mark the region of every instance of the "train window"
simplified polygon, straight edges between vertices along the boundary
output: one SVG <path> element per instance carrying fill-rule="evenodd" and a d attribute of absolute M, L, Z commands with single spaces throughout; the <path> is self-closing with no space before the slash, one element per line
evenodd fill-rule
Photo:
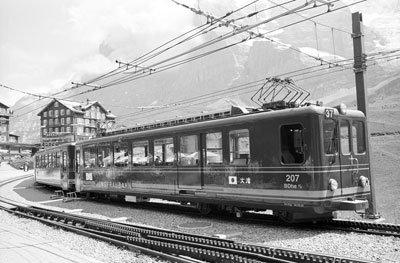
<path fill-rule="evenodd" d="M 295 164 L 304 162 L 303 132 L 303 128 L 301 124 L 293 124 L 291 125 L 286 125 L 282 126 L 280 131 L 281 143 L 281 157 L 282 163 L 287 164 Z"/>
<path fill-rule="evenodd" d="M 122 166 L 128 166 L 130 158 L 129 151 L 129 147 L 127 142 L 123 142 L 121 143 L 114 143 L 114 165 L 117 166 L 121 167 Z"/>
<path fill-rule="evenodd" d="M 350 154 L 351 149 L 350 148 L 350 135 L 349 137 L 350 131 L 350 126 L 349 121 L 345 120 L 341 120 L 340 123 L 340 140 L 341 150 L 342 154 Z"/>
<path fill-rule="evenodd" d="M 78 150 L 76 150 L 75 157 L 76 158 L 75 161 L 75 171 L 77 172 L 79 171 L 80 161 L 80 151 Z"/>
<path fill-rule="evenodd" d="M 167 165 L 168 166 L 172 166 L 175 160 L 173 138 L 163 138 L 165 139 L 160 139 L 154 140 L 154 164 L 157 166 Z"/>
<path fill-rule="evenodd" d="M 108 167 L 112 166 L 113 162 L 113 160 L 111 146 L 107 144 L 102 144 L 104 145 L 99 145 L 98 150 L 98 163 L 99 167 Z"/>
<path fill-rule="evenodd" d="M 60 152 L 57 152 L 56 154 L 55 165 L 57 168 L 60 167 L 61 161 L 60 163 L 61 156 Z"/>
<path fill-rule="evenodd" d="M 325 154 L 336 154 L 337 152 L 337 145 L 336 141 L 337 133 L 337 121 L 332 119 L 324 119 L 323 122 L 323 134 L 324 150 Z"/>
<path fill-rule="evenodd" d="M 180 160 L 180 165 L 185 166 L 198 165 L 199 163 L 199 153 L 198 140 L 198 136 L 196 135 L 191 135 L 187 136 L 184 136 L 180 137 L 180 152 L 179 156 Z"/>
<path fill-rule="evenodd" d="M 54 168 L 55 167 L 54 162 L 54 158 L 55 160 L 54 155 L 54 153 L 50 153 L 49 167 Z"/>
<path fill-rule="evenodd" d="M 63 151 L 62 154 L 62 170 L 65 171 L 66 171 L 69 164 L 68 160 L 68 156 L 66 151 Z"/>
<path fill-rule="evenodd" d="M 132 164 L 135 166 L 147 166 L 149 163 L 149 157 L 148 159 L 149 153 L 149 145 L 148 141 L 136 141 L 132 143 Z"/>
<path fill-rule="evenodd" d="M 83 149 L 83 162 L 84 167 L 88 168 L 89 167 L 93 167 L 96 165 L 97 149 L 93 146 L 86 148 Z"/>
<path fill-rule="evenodd" d="M 214 133 L 210 133 L 206 134 L 206 156 L 207 164 L 221 164 L 223 160 L 222 139 L 222 134 L 221 132 L 218 132 Z"/>
<path fill-rule="evenodd" d="M 362 154 L 366 152 L 366 149 L 364 124 L 362 121 L 354 121 L 352 125 L 352 137 L 354 152 L 358 154 Z"/>
<path fill-rule="evenodd" d="M 250 149 L 249 136 L 249 132 L 246 128 L 241 130 L 237 130 L 231 131 L 229 132 L 230 154 L 230 163 L 234 165 L 247 165 L 250 159 Z"/>

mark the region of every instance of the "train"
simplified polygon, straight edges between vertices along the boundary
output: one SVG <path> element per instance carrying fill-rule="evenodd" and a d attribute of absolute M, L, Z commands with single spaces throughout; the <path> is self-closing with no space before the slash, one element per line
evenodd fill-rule
<path fill-rule="evenodd" d="M 368 209 L 371 192 L 371 174 L 369 162 L 369 150 L 365 116 L 361 111 L 346 109 L 343 104 L 333 107 L 308 103 L 300 106 L 294 103 L 274 102 L 259 108 L 249 108 L 233 106 L 231 110 L 129 128 L 119 131 L 113 131 L 89 140 L 69 143 L 40 150 L 35 154 L 35 180 L 39 183 L 55 186 L 65 190 L 93 196 L 117 196 L 129 201 L 143 201 L 153 198 L 178 202 L 195 206 L 204 214 L 216 210 L 226 210 L 240 215 L 245 211 L 271 211 L 284 221 L 292 222 L 326 220 L 332 218 L 337 211 L 348 210 L 362 211 Z"/>

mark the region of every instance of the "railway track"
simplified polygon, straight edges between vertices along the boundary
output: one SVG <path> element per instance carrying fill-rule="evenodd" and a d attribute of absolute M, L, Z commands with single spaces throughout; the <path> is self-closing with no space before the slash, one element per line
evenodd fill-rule
<path fill-rule="evenodd" d="M 289 224 L 280 220 L 276 216 L 254 213 L 243 213 L 242 217 L 238 218 L 231 214 L 222 214 L 218 214 L 204 215 L 203 216 L 211 218 L 217 217 L 226 221 L 233 222 L 233 223 L 242 222 L 256 224 L 270 225 L 286 227 L 295 227 L 303 229 L 306 228 L 312 229 L 329 230 L 363 233 L 373 235 L 389 236 L 400 237 L 400 225 L 356 220 L 335 219 L 328 221 L 318 222 L 313 224 L 307 223 Z M 169 213 L 176 213 L 180 214 L 184 213 L 195 216 L 199 214 L 197 210 L 191 207 L 186 207 L 177 205 L 173 205 L 161 203 L 137 203 L 133 206 L 145 209 L 153 209 L 165 211 Z M 132 206 L 122 203 L 118 203 L 123 206 L 130 207 Z"/>
<path fill-rule="evenodd" d="M 161 229 L 129 224 L 113 222 L 106 220 L 95 219 L 84 216 L 49 210 L 38 207 L 19 205 L 6 200 L 2 200 L 3 204 L 1 208 L 11 213 L 40 221 L 49 225 L 58 227 L 84 235 L 99 239 L 132 250 L 141 252 L 175 262 L 198 262 L 199 260 L 203 262 L 246 262 L 250 263 L 261 262 L 284 263 L 296 262 L 301 263 L 305 262 L 354 263 L 366 263 L 371 261 L 360 260 L 337 256 L 333 256 L 314 253 L 303 252 L 295 250 L 261 246 L 236 242 L 231 240 L 222 240 L 217 238 L 183 233 Z"/>

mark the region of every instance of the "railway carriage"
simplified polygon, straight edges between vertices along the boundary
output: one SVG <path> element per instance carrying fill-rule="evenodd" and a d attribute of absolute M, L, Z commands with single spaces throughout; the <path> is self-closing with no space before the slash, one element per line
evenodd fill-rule
<path fill-rule="evenodd" d="M 74 147 L 74 143 L 69 143 L 61 145 L 50 147 L 37 152 L 34 159 L 35 163 L 35 174 L 34 172 L 36 182 L 48 185 L 55 187 L 60 188 L 67 191 L 75 190 L 75 175 L 73 167 L 74 164 L 73 161 L 75 157 Z"/>
<path fill-rule="evenodd" d="M 366 120 L 363 112 L 352 110 L 346 112 L 340 107 L 334 108 L 311 105 L 299 107 L 283 104 L 276 104 L 262 109 L 244 109 L 238 112 L 238 108 L 228 113 L 221 113 L 132 128 L 120 133 L 114 132 L 102 137 L 76 143 L 75 155 L 76 169 L 74 187 L 77 192 L 106 195 L 117 195 L 139 199 L 148 198 L 158 198 L 196 205 L 205 214 L 213 209 L 226 209 L 240 214 L 243 210 L 271 210 L 285 220 L 290 221 L 314 220 L 332 217 L 332 212 L 339 210 L 360 210 L 368 208 L 370 170 L 368 146 L 366 142 Z M 47 177 L 41 174 L 38 179 Z"/>

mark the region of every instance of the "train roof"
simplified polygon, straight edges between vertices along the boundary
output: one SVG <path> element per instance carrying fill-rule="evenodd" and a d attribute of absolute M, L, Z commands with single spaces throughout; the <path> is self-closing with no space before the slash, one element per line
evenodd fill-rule
<path fill-rule="evenodd" d="M 50 151 L 55 151 L 69 146 L 73 146 L 77 143 L 75 142 L 70 142 L 66 143 L 54 146 L 48 147 L 41 149 L 40 150 L 35 153 L 41 153 L 45 151 L 47 152 Z"/>
<path fill-rule="evenodd" d="M 105 140 L 119 140 L 136 134 L 138 137 L 156 135 L 160 133 L 172 133 L 184 130 L 194 130 L 202 128 L 221 126 L 225 126 L 233 123 L 237 124 L 240 123 L 253 122 L 259 120 L 270 118 L 288 117 L 292 117 L 308 115 L 324 115 L 326 109 L 333 109 L 334 113 L 334 116 L 339 116 L 339 107 L 326 107 L 315 105 L 306 105 L 306 106 L 287 108 L 277 110 L 265 109 L 255 109 L 234 107 L 229 111 L 220 112 L 192 117 L 188 118 L 171 120 L 167 121 L 154 123 L 110 132 L 103 136 L 84 141 L 79 142 L 76 144 L 87 144 L 101 142 Z M 349 116 L 359 118 L 365 118 L 365 115 L 361 111 L 355 110 L 348 110 L 345 116 Z"/>

